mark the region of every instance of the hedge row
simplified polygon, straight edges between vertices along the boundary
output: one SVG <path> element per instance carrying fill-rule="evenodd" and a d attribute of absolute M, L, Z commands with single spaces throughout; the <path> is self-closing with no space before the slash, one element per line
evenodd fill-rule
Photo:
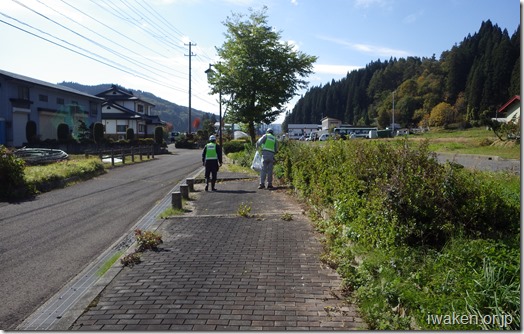
<path fill-rule="evenodd" d="M 508 316 L 513 322 L 503 329 L 520 329 L 520 193 L 509 191 L 494 178 L 487 177 L 485 173 L 473 172 L 454 164 L 439 164 L 428 148 L 428 143 L 414 144 L 407 141 L 388 142 L 376 141 L 332 141 L 321 145 L 305 145 L 293 142 L 282 144 L 275 173 L 292 183 L 297 192 L 319 216 L 317 227 L 324 235 L 328 252 L 322 256 L 326 262 L 336 268 L 346 282 L 346 287 L 357 301 L 365 320 L 372 329 L 500 329 L 499 324 L 436 324 L 427 320 L 431 317 L 457 314 L 469 316 L 477 315 Z"/>
<path fill-rule="evenodd" d="M 453 164 L 439 164 L 434 154 L 429 152 L 427 142 L 415 146 L 406 141 L 391 143 L 375 141 L 333 141 L 321 146 L 288 144 L 285 152 L 281 152 L 280 161 L 286 161 L 285 173 L 301 195 L 313 205 L 322 208 L 331 208 L 334 225 L 351 240 L 361 242 L 372 247 L 390 248 L 403 245 L 414 246 L 428 246 L 439 249 L 445 245 L 452 236 L 461 235 L 471 237 L 500 239 L 508 235 L 514 235 L 520 231 L 520 198 L 504 196 L 505 190 L 494 181 L 479 179 L 476 174 Z"/>

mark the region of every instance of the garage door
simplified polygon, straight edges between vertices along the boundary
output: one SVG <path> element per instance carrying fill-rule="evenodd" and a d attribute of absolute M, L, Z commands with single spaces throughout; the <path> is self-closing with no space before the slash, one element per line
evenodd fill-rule
<path fill-rule="evenodd" d="M 39 126 L 39 132 L 41 140 L 52 139 L 57 139 L 57 129 L 59 124 L 65 122 L 65 117 L 60 115 L 56 115 L 55 113 L 47 113 L 41 112 L 39 116 L 40 123 Z"/>
<path fill-rule="evenodd" d="M 22 146 L 25 141 L 26 143 L 26 137 L 25 130 L 28 119 L 29 121 L 29 116 L 30 110 L 26 109 L 22 109 L 14 108 L 13 111 L 13 146 L 18 147 Z"/>

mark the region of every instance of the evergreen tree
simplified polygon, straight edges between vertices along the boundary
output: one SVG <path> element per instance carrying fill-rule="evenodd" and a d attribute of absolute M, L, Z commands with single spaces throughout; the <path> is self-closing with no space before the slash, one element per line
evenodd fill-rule
<path fill-rule="evenodd" d="M 285 117 L 289 124 L 294 123 L 299 112 L 301 123 L 318 123 L 321 118 L 327 116 L 339 118 L 345 123 L 354 124 L 360 123 L 376 124 L 380 127 L 388 126 L 391 118 L 391 92 L 397 91 L 398 120 L 403 126 L 420 122 L 427 123 L 431 111 L 442 102 L 446 102 L 453 107 L 447 122 L 465 119 L 469 121 L 479 120 L 480 114 L 485 111 L 493 112 L 509 100 L 512 96 L 520 94 L 520 25 L 511 37 L 506 30 L 502 30 L 488 20 L 482 23 L 478 32 L 465 37 L 462 42 L 443 52 L 438 60 L 435 56 L 428 58 L 409 57 L 405 59 L 390 59 L 386 61 L 372 61 L 364 68 L 350 72 L 339 81 L 333 80 L 325 85 L 312 88 L 300 98 L 293 111 Z"/>

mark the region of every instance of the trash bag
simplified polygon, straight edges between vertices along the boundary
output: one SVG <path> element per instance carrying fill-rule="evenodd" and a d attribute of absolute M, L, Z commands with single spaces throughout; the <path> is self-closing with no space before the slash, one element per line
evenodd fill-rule
<path fill-rule="evenodd" d="M 251 167 L 254 170 L 260 172 L 262 169 L 262 156 L 259 151 L 256 151 Z"/>

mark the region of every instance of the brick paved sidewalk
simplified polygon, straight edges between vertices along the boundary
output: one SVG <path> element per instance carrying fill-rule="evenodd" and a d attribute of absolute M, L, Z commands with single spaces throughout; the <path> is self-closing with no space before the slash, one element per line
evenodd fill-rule
<path fill-rule="evenodd" d="M 230 181 L 217 184 L 218 192 L 202 192 L 203 186 L 198 184 L 194 211 L 189 215 L 167 219 L 159 228 L 164 240 L 161 251 L 144 253 L 140 264 L 122 270 L 87 311 L 72 325 L 71 330 L 306 330 L 335 330 L 364 329 L 366 324 L 359 318 L 355 306 L 346 304 L 339 290 L 341 281 L 337 274 L 320 262 L 321 246 L 311 224 L 296 205 L 285 199 L 286 195 L 278 191 L 256 190 L 256 181 Z M 255 217 L 247 218 L 236 215 L 240 202 L 248 203 Z M 282 220 L 284 212 L 293 217 L 291 221 Z"/>

